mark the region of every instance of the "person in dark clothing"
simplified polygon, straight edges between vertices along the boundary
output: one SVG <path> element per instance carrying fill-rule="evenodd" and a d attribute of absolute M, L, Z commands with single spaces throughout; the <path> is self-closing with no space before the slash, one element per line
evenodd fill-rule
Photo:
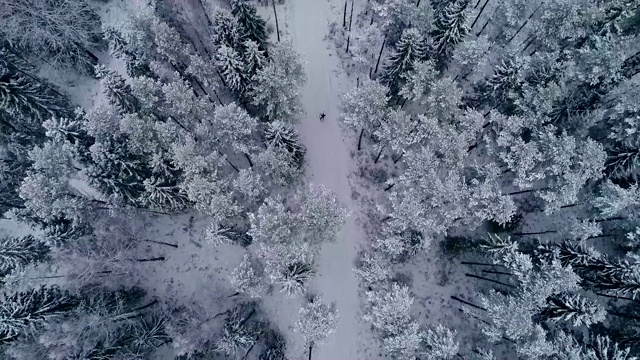
<path fill-rule="evenodd" d="M 321 113 L 320 116 L 320 121 L 324 121 L 324 118 L 325 120 L 326 115 L 325 113 Z"/>

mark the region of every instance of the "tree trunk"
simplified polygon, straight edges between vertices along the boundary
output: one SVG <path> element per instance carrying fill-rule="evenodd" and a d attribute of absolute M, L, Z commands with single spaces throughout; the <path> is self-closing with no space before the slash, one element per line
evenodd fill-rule
<path fill-rule="evenodd" d="M 244 153 L 244 155 L 248 162 L 250 167 L 253 168 L 254 165 L 249 155 L 250 154 Z"/>
<path fill-rule="evenodd" d="M 497 271 L 489 270 L 482 270 L 483 273 L 488 273 L 500 275 L 504 275 L 513 276 L 513 274 L 506 272 Z"/>
<path fill-rule="evenodd" d="M 364 128 L 362 128 L 360 133 L 358 143 L 357 150 L 360 151 L 361 149 L 361 144 L 363 136 L 364 130 Z"/>
<path fill-rule="evenodd" d="M 377 74 L 381 58 L 386 41 L 386 39 L 387 35 L 385 34 L 379 53 L 376 64 L 374 72 L 375 73 Z"/>
<path fill-rule="evenodd" d="M 469 265 L 486 266 L 492 266 L 503 267 L 502 265 L 498 265 L 490 263 L 486 263 L 472 262 L 462 261 L 461 264 L 465 265 Z"/>
<path fill-rule="evenodd" d="M 280 39 L 279 26 L 277 14 L 275 0 L 272 0 L 272 4 L 274 13 L 276 28 L 277 37 L 277 41 L 280 42 Z"/>
<path fill-rule="evenodd" d="M 419 6 L 421 2 L 421 0 L 418 0 L 416 6 L 416 7 L 420 7 Z"/>
<path fill-rule="evenodd" d="M 472 277 L 470 278 L 475 278 L 487 281 L 505 286 L 512 288 L 515 288 L 515 286 L 495 280 L 479 276 L 474 274 L 466 273 L 465 272 L 465 276 Z"/>
<path fill-rule="evenodd" d="M 386 146 L 382 146 L 380 149 L 380 150 L 374 162 L 374 164 L 377 164 L 380 158 L 385 147 Z"/>
<path fill-rule="evenodd" d="M 622 300 L 632 301 L 636 302 L 640 302 L 636 299 L 627 297 L 612 295 L 601 293 L 596 293 L 597 296 L 605 297 L 610 298 Z"/>
<path fill-rule="evenodd" d="M 309 347 L 308 356 L 308 360 L 311 360 L 312 356 L 312 349 L 313 345 L 310 345 Z"/>
<path fill-rule="evenodd" d="M 516 195 L 521 194 L 528 193 L 536 191 L 545 190 L 549 188 L 545 187 L 542 187 L 544 188 L 535 189 L 531 189 L 518 191 L 507 194 L 510 195 Z"/>
<path fill-rule="evenodd" d="M 481 2 L 483 0 L 478 0 L 474 7 L 475 8 L 477 8 Z"/>
<path fill-rule="evenodd" d="M 346 28 L 346 16 L 347 12 L 348 0 L 345 0 L 343 15 L 343 28 L 347 29 Z"/>
<path fill-rule="evenodd" d="M 534 232 L 522 233 L 515 233 L 512 235 L 517 236 L 525 236 L 538 235 L 550 233 L 555 233 L 559 232 L 554 230 L 551 230 L 547 231 Z"/>
<path fill-rule="evenodd" d="M 404 151 L 394 160 L 393 161 L 394 165 L 395 164 L 404 156 L 405 152 Z"/>
<path fill-rule="evenodd" d="M 389 190 L 395 186 L 395 183 L 388 185 L 384 190 L 385 192 Z"/>
<path fill-rule="evenodd" d="M 610 217 L 612 218 L 598 219 L 593 221 L 596 222 L 602 222 L 618 220 L 625 220 L 628 218 L 626 217 Z"/>
<path fill-rule="evenodd" d="M 150 258 L 142 259 L 137 259 L 134 261 L 141 262 L 149 262 L 164 261 L 165 259 L 164 255 L 159 257 Z"/>
<path fill-rule="evenodd" d="M 487 20 L 481 29 L 482 30 L 475 35 L 479 37 L 483 33 L 485 29 L 488 25 L 489 24 L 489 20 Z"/>
<path fill-rule="evenodd" d="M 353 15 L 354 7 L 354 0 L 352 0 L 351 3 L 351 8 L 349 22 L 348 31 L 348 35 L 346 48 L 346 52 L 349 53 L 350 40 L 350 36 L 352 24 Z"/>
<path fill-rule="evenodd" d="M 462 303 L 475 308 L 485 311 L 487 310 L 486 308 L 476 305 L 460 298 L 456 296 L 450 296 L 450 298 L 454 300 Z"/>
<path fill-rule="evenodd" d="M 478 20 L 482 14 L 487 5 L 490 0 L 487 0 L 481 8 L 478 14 L 474 20 L 470 28 L 473 29 L 473 28 Z"/>
<path fill-rule="evenodd" d="M 144 239 L 138 240 L 140 241 L 154 243 L 162 245 L 170 246 L 171 247 L 178 248 L 178 246 L 179 245 L 166 242 L 154 240 Z"/>
<path fill-rule="evenodd" d="M 198 3 L 202 9 L 203 13 L 204 14 L 207 21 L 208 26 L 210 27 L 212 26 L 212 22 L 202 2 L 202 0 L 198 0 Z"/>
<path fill-rule="evenodd" d="M 592 236 L 585 238 L 587 239 L 591 239 L 604 238 L 617 236 L 626 235 L 623 233 L 615 233 L 613 234 L 605 234 L 596 236 Z"/>

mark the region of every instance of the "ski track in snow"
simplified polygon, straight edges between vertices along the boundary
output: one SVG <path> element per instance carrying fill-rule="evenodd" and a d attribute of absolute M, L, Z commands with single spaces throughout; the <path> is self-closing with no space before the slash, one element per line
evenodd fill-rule
<path fill-rule="evenodd" d="M 370 352 L 377 348 L 368 326 L 362 318 L 357 279 L 353 271 L 356 256 L 364 237 L 364 232 L 357 223 L 358 206 L 353 199 L 349 176 L 357 167 L 349 154 L 350 141 L 345 143 L 342 129 L 338 123 L 338 99 L 343 90 L 353 86 L 345 74 L 340 74 L 338 60 L 325 38 L 328 33 L 328 20 L 339 15 L 333 13 L 330 0 L 294 0 L 287 3 L 287 26 L 297 52 L 301 55 L 305 65 L 307 80 L 301 95 L 306 113 L 299 127 L 301 138 L 307 148 L 306 161 L 307 182 L 325 186 L 336 194 L 340 202 L 352 212 L 334 243 L 325 244 L 321 253 L 319 268 L 312 289 L 322 294 L 325 302 L 336 302 L 340 318 L 336 331 L 330 335 L 325 344 L 316 346 L 313 351 L 313 359 L 372 359 L 378 357 Z M 327 115 L 322 123 L 318 117 L 322 112 Z"/>

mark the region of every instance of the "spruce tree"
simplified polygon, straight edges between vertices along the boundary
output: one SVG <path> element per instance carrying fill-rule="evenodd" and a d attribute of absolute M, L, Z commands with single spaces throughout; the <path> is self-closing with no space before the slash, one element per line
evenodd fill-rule
<path fill-rule="evenodd" d="M 131 86 L 127 84 L 122 76 L 115 72 L 111 71 L 103 78 L 102 82 L 103 90 L 111 105 L 112 105 L 122 112 L 129 113 L 137 112 L 140 108 L 137 98 L 133 94 Z"/>
<path fill-rule="evenodd" d="M 217 47 L 225 45 L 234 49 L 238 49 L 241 42 L 242 31 L 238 22 L 231 12 L 224 10 L 219 10 L 214 15 L 212 21 L 212 42 Z"/>
<path fill-rule="evenodd" d="M 409 71 L 413 69 L 416 62 L 422 60 L 425 56 L 424 36 L 417 30 L 412 28 L 404 31 L 396 45 L 396 49 L 389 57 L 384 66 L 382 78 L 385 83 L 389 85 L 392 94 L 397 94 L 402 85 L 403 76 Z"/>
<path fill-rule="evenodd" d="M 448 59 L 454 47 L 465 38 L 469 34 L 471 30 L 467 22 L 467 15 L 466 10 L 469 0 L 457 0 L 452 1 L 445 5 L 440 11 L 436 12 L 434 24 L 434 29 L 431 35 L 434 40 L 433 47 L 433 51 L 437 54 L 444 60 Z"/>
<path fill-rule="evenodd" d="M 52 116 L 69 114 L 69 106 L 65 98 L 53 90 L 52 86 L 33 76 L 27 76 L 25 71 L 19 68 L 12 60 L 10 50 L 3 48 L 0 52 L 0 122 L 0 126 L 4 125 L 9 127 L 12 131 L 28 132 L 32 134 L 38 131 L 41 122 Z"/>
<path fill-rule="evenodd" d="M 258 44 L 260 50 L 265 51 L 267 50 L 267 43 L 266 22 L 257 15 L 256 9 L 249 0 L 231 0 L 231 11 L 236 19 L 241 30 L 241 37 L 247 40 L 251 40 Z"/>
<path fill-rule="evenodd" d="M 305 147 L 300 142 L 299 135 L 293 126 L 284 123 L 277 120 L 276 122 L 270 123 L 264 133 L 265 143 L 269 146 L 281 148 L 286 150 L 293 155 L 296 162 L 301 163 L 306 152 Z"/>
<path fill-rule="evenodd" d="M 36 330 L 55 318 L 63 316 L 78 307 L 80 303 L 78 298 L 72 295 L 68 292 L 54 286 L 49 287 L 41 286 L 40 288 L 17 292 L 11 295 L 4 295 L 0 303 L 0 341 L 7 342 L 14 340 L 18 337 L 29 333 Z"/>
<path fill-rule="evenodd" d="M 12 236 L 0 238 L 0 275 L 5 275 L 28 264 L 42 260 L 46 255 L 49 249 L 43 242 L 30 235 L 19 237 L 12 237 Z"/>
<path fill-rule="evenodd" d="M 237 94 L 243 93 L 247 86 L 246 69 L 245 64 L 240 54 L 234 49 L 225 45 L 221 45 L 217 50 L 215 55 L 216 63 L 221 75 L 225 81 L 225 83 L 230 90 Z"/>
<path fill-rule="evenodd" d="M 586 325 L 587 326 L 604 321 L 606 316 L 606 310 L 599 304 L 577 294 L 569 294 L 565 293 L 550 297 L 547 301 L 547 305 L 542 309 L 541 314 L 545 318 L 555 322 L 560 321 L 568 321 L 574 326 Z"/>

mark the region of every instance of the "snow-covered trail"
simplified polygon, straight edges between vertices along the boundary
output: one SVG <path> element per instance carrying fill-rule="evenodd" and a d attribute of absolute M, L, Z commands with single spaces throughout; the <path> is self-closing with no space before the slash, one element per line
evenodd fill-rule
<path fill-rule="evenodd" d="M 378 356 L 370 353 L 374 348 L 368 327 L 362 319 L 358 291 L 358 283 L 353 270 L 359 245 L 364 239 L 364 231 L 356 223 L 358 208 L 351 196 L 352 192 L 348 177 L 356 168 L 349 154 L 351 142 L 345 143 L 343 131 L 337 120 L 339 114 L 338 105 L 340 93 L 353 85 L 345 74 L 341 73 L 337 57 L 324 37 L 328 34 L 329 19 L 338 17 L 331 8 L 331 0 L 292 0 L 287 3 L 288 30 L 292 36 L 294 45 L 306 63 L 307 82 L 301 95 L 306 115 L 299 127 L 302 140 L 307 148 L 307 182 L 324 185 L 333 191 L 343 205 L 353 212 L 340 233 L 335 243 L 325 244 L 320 255 L 319 271 L 314 284 L 313 289 L 323 294 L 325 302 L 336 302 L 340 318 L 337 330 L 328 339 L 326 344 L 318 346 L 313 353 L 313 359 L 371 359 Z M 327 114 L 324 123 L 319 120 L 319 113 Z"/>

